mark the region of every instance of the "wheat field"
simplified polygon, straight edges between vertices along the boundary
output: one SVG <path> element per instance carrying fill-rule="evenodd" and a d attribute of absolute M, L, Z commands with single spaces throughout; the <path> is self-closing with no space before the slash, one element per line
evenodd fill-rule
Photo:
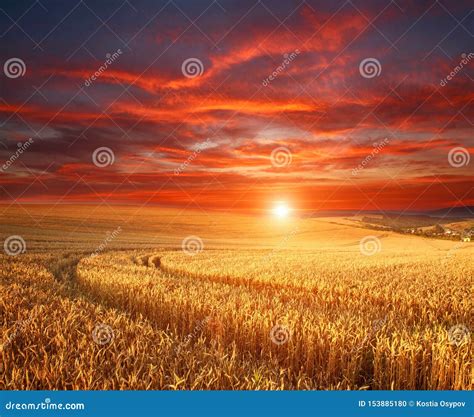
<path fill-rule="evenodd" d="M 137 209 L 132 207 L 26 206 L 3 208 L 0 223 L 3 241 L 10 236 L 21 236 L 25 244 L 19 254 L 1 254 L 1 389 L 264 389 L 386 389 L 463 390 L 473 388 L 473 343 L 470 333 L 473 323 L 473 244 L 378 232 L 364 228 L 352 218 L 312 218 L 278 221 L 250 216 L 217 214 L 209 216 L 169 209 Z"/>

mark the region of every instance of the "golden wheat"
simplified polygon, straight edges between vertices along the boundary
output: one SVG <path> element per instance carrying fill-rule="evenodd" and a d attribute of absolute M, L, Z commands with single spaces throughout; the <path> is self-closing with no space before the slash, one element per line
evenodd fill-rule
<path fill-rule="evenodd" d="M 177 239 L 176 229 L 161 249 L 155 248 L 149 230 L 143 229 L 144 243 L 139 240 L 140 229 L 127 209 L 120 213 L 131 221 L 110 245 L 98 247 L 103 232 L 88 233 L 68 227 L 82 210 L 76 209 L 60 219 L 70 236 L 61 236 L 49 228 L 45 238 L 36 228 L 27 232 L 28 219 L 22 218 L 23 225 L 9 230 L 26 234 L 29 247 L 26 255 L 0 257 L 2 344 L 2 376 L 0 388 L 11 389 L 466 389 L 472 388 L 472 342 L 468 334 L 458 343 L 453 343 L 451 329 L 457 325 L 464 329 L 472 328 L 473 246 L 387 233 L 379 238 L 383 249 L 369 257 L 360 251 L 359 240 L 371 232 L 341 219 L 301 221 L 295 234 L 294 224 L 285 225 L 276 235 L 259 234 L 260 241 L 251 248 L 242 242 L 222 243 L 225 233 L 222 229 L 217 239 L 204 238 L 205 246 L 202 252 L 190 253 L 172 242 Z M 118 219 L 106 220 L 99 216 L 94 226 L 103 231 L 113 229 Z M 93 336 L 98 326 L 105 326 L 109 333 L 104 343 Z M 207 228 L 187 219 L 204 236 Z M 75 242 L 71 249 L 69 237 Z"/>

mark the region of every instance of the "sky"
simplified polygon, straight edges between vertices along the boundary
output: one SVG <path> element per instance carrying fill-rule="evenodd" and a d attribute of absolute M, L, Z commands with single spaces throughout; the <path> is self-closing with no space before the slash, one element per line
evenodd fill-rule
<path fill-rule="evenodd" d="M 207 210 L 259 211 L 281 200 L 296 210 L 424 210 L 474 204 L 473 179 L 473 52 L 474 14 L 468 1 L 180 1 L 2 1 L 0 11 L 0 200 L 8 204 L 40 202 L 157 205 Z"/>

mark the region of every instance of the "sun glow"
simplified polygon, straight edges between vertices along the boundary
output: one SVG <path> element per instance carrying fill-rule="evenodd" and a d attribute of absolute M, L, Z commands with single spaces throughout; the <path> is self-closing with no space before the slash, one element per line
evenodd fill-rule
<path fill-rule="evenodd" d="M 274 216 L 278 217 L 279 218 L 287 218 L 291 210 L 285 202 L 279 202 L 274 206 L 273 211 Z"/>

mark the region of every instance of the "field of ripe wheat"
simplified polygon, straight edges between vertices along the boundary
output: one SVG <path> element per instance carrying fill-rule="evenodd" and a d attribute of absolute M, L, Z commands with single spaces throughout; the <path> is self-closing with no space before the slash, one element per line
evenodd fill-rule
<path fill-rule="evenodd" d="M 190 215 L 176 220 L 177 213 L 152 211 L 134 215 L 128 207 L 111 217 L 111 213 L 92 214 L 86 223 L 80 216 L 84 209 L 70 208 L 62 212 L 28 208 L 30 217 L 6 211 L 0 223 L 4 235 L 22 236 L 26 249 L 14 256 L 1 254 L 1 389 L 421 389 L 432 390 L 473 388 L 473 343 L 470 332 L 473 327 L 473 245 L 386 233 L 378 236 L 343 219 L 314 219 L 276 224 L 271 227 L 249 217 L 205 219 Z"/>

